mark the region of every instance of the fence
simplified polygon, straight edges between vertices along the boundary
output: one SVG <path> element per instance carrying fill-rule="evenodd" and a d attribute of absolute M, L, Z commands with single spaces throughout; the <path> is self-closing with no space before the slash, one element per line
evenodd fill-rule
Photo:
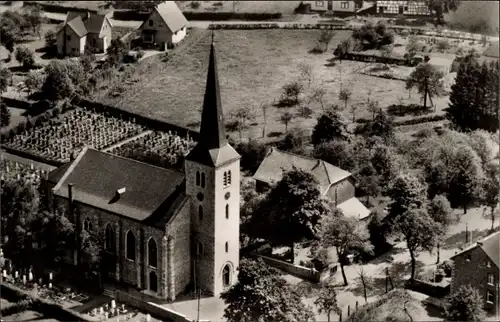
<path fill-rule="evenodd" d="M 183 322 L 191 322 L 191 320 L 185 316 L 179 313 L 169 309 L 161 306 L 152 302 L 148 302 L 137 298 L 129 294 L 119 290 L 117 290 L 115 294 L 116 296 L 116 301 L 127 305 L 135 308 L 145 313 L 150 314 L 154 318 L 159 319 L 164 321 Z"/>
<path fill-rule="evenodd" d="M 321 274 L 316 270 L 293 264 L 262 255 L 257 254 L 253 253 L 250 253 L 249 256 L 255 258 L 260 258 L 269 265 L 282 270 L 288 273 L 297 277 L 305 279 L 315 283 L 319 283 L 321 279 Z"/>

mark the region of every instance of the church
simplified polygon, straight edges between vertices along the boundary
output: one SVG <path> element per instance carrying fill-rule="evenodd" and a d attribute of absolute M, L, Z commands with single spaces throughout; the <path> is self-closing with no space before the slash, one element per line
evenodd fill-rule
<path fill-rule="evenodd" d="M 102 236 L 106 256 L 111 262 L 109 276 L 117 281 L 134 286 L 148 294 L 164 300 L 173 300 L 191 286 L 201 290 L 206 294 L 217 295 L 236 282 L 239 257 L 240 156 L 229 144 L 226 138 L 219 86 L 216 53 L 212 40 L 203 106 L 199 141 L 195 147 L 186 157 L 183 173 L 162 168 L 85 147 L 73 161 L 51 172 L 47 181 L 48 193 L 55 207 L 62 207 L 75 224 L 79 232 L 83 230 L 98 232 Z M 79 265 L 82 257 L 75 250 L 69 257 L 70 264 Z"/>

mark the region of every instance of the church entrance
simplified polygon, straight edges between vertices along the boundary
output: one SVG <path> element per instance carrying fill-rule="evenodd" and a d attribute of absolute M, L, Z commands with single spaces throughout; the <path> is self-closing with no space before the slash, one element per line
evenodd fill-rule
<path fill-rule="evenodd" d="M 157 276 L 155 272 L 153 271 L 152 270 L 149 274 L 149 288 L 151 291 L 156 293 L 157 291 Z"/>

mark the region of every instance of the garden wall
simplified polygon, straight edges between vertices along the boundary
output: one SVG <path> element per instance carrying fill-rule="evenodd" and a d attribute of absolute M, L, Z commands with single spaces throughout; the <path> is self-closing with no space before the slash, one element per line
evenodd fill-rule
<path fill-rule="evenodd" d="M 65 308 L 60 305 L 50 301 L 40 298 L 32 293 L 21 289 L 14 285 L 2 282 L 0 286 L 0 290 L 3 297 L 10 301 L 15 302 L 23 297 L 28 297 L 33 299 L 33 308 L 41 313 L 47 314 L 50 317 L 60 321 L 86 321 L 93 322 L 100 320 L 97 318 L 79 313 L 70 309 Z"/>
<path fill-rule="evenodd" d="M 82 99 L 76 105 L 95 110 L 96 112 L 105 114 L 119 118 L 130 119 L 135 119 L 136 123 L 137 123 L 155 130 L 167 132 L 169 131 L 176 132 L 179 136 L 192 138 L 197 142 L 199 135 L 199 133 L 183 127 L 151 118 L 144 116 L 135 114 L 121 109 L 117 107 L 111 106 L 96 102 L 86 99 Z"/>
<path fill-rule="evenodd" d="M 297 277 L 305 279 L 315 283 L 319 283 L 321 278 L 320 274 L 318 271 L 308 268 L 302 266 L 296 265 L 279 260 L 266 256 L 253 253 L 250 253 L 249 256 L 255 258 L 260 258 L 269 265 L 284 271 L 288 273 Z"/>
<path fill-rule="evenodd" d="M 450 292 L 450 284 L 445 286 L 432 283 L 425 282 L 420 280 L 413 280 L 409 281 L 405 284 L 405 288 L 418 292 L 434 297 L 441 298 L 447 296 Z"/>
<path fill-rule="evenodd" d="M 135 308 L 145 313 L 149 314 L 154 318 L 159 319 L 163 321 L 184 322 L 191 322 L 192 320 L 183 315 L 179 313 L 169 309 L 161 306 L 152 302 L 148 302 L 137 298 L 127 293 L 117 290 L 115 294 L 117 302 L 122 303 Z"/>

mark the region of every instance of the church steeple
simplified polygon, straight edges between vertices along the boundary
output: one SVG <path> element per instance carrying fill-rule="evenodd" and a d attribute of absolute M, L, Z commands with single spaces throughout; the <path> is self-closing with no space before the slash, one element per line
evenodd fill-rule
<path fill-rule="evenodd" d="M 216 52 L 212 32 L 212 41 L 210 50 L 209 63 L 207 75 L 206 87 L 203 104 L 199 138 L 198 143 L 192 151 L 187 155 L 186 160 L 192 161 L 212 167 L 217 167 L 240 158 L 239 154 L 228 144 L 225 131 L 225 125 L 220 94 L 220 88 L 218 76 Z"/>
<path fill-rule="evenodd" d="M 224 126 L 224 118 L 222 108 L 217 67 L 217 61 L 214 43 L 214 36 L 212 32 L 212 41 L 210 51 L 209 61 L 205 93 L 204 98 L 200 131 L 200 135 L 199 144 L 210 150 L 220 148 L 227 144 L 226 136 Z"/>

